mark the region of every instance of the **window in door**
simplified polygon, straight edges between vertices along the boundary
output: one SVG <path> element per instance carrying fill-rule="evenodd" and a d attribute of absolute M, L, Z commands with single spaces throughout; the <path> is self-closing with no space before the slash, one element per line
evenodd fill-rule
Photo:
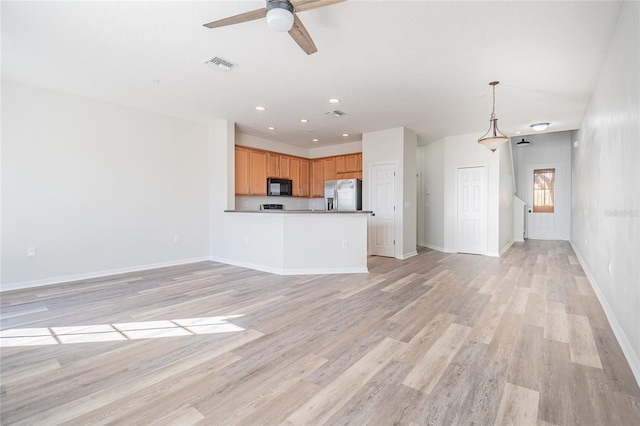
<path fill-rule="evenodd" d="M 554 213 L 555 177 L 555 168 L 550 168 L 548 169 L 537 169 L 533 171 L 534 175 L 533 182 L 533 213 Z"/>

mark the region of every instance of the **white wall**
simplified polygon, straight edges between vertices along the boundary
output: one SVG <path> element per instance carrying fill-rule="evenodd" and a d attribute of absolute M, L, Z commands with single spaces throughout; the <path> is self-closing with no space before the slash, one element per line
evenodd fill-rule
<path fill-rule="evenodd" d="M 533 166 L 542 166 L 550 164 L 561 165 L 562 177 L 562 183 L 558 182 L 559 186 L 559 196 L 556 201 L 560 216 L 560 239 L 568 241 L 570 236 L 571 222 L 570 208 L 571 204 L 571 132 L 565 131 L 529 135 L 524 137 L 531 144 L 518 147 L 517 142 L 521 141 L 523 136 L 512 138 L 511 144 L 513 151 L 514 165 L 516 177 L 516 195 L 530 205 L 531 201 L 527 193 L 529 182 L 528 184 L 527 168 Z"/>
<path fill-rule="evenodd" d="M 236 130 L 235 135 L 235 143 L 238 145 L 246 146 L 264 150 L 272 151 L 305 158 L 309 158 L 309 149 L 279 142 L 272 140 L 242 133 L 241 133 Z"/>
<path fill-rule="evenodd" d="M 402 212 L 403 220 L 402 251 L 402 257 L 406 258 L 417 255 L 417 169 L 417 135 L 404 127 L 403 138 L 403 159 L 402 163 L 403 181 L 403 204 L 399 206 Z"/>
<path fill-rule="evenodd" d="M 415 214 L 416 194 L 416 158 L 417 137 L 410 131 L 401 127 L 363 134 L 363 210 L 371 210 L 369 185 L 371 166 L 378 164 L 394 164 L 396 172 L 396 189 L 395 239 L 396 243 L 395 250 L 395 257 L 401 259 L 409 257 L 416 254 L 416 218 Z M 408 155 L 413 155 L 413 160 L 405 164 L 405 151 Z M 409 203 L 409 207 L 405 207 L 405 202 Z"/>
<path fill-rule="evenodd" d="M 572 220 L 571 243 L 598 295 L 618 340 L 636 377 L 640 383 L 640 143 L 640 108 L 639 59 L 640 45 L 640 5 L 636 2 L 624 2 L 617 27 L 585 118 L 575 137 L 579 144 L 572 152 Z"/>
<path fill-rule="evenodd" d="M 207 130 L 205 126 L 142 111 L 7 81 L 2 81 L 2 290 L 45 284 L 196 260 L 207 258 L 208 200 Z M 27 258 L 27 247 L 36 247 L 36 256 Z M 176 235 L 180 237 L 180 243 L 173 243 Z"/>
<path fill-rule="evenodd" d="M 514 184 L 514 170 L 512 156 L 511 145 L 506 143 L 495 152 L 499 154 L 499 251 L 500 254 L 504 253 L 514 242 L 514 195 L 515 191 Z"/>
<path fill-rule="evenodd" d="M 418 223 L 423 225 L 421 233 L 419 230 L 419 237 L 423 237 L 421 242 L 419 239 L 418 243 L 427 247 L 441 251 L 444 251 L 444 140 L 440 140 L 418 148 L 418 158 L 419 162 L 418 167 L 421 177 L 421 194 L 422 198 L 418 212 Z"/>
<path fill-rule="evenodd" d="M 356 141 L 338 145 L 334 145 L 323 147 L 313 147 L 309 148 L 308 158 L 318 158 L 360 152 L 362 152 L 362 141 Z"/>
<path fill-rule="evenodd" d="M 499 256 L 499 218 L 500 210 L 499 199 L 500 149 L 494 153 L 485 147 L 477 143 L 477 139 L 481 134 L 469 134 L 448 137 L 444 139 L 444 251 L 451 252 L 457 252 L 457 169 L 461 167 L 472 167 L 483 166 L 487 167 L 487 180 L 488 184 L 487 203 L 487 214 L 488 218 L 487 229 L 487 254 L 493 256 Z"/>

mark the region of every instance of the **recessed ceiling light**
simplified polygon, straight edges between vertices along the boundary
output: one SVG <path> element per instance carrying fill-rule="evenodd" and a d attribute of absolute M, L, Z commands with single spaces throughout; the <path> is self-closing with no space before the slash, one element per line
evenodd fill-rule
<path fill-rule="evenodd" d="M 272 126 L 268 127 L 267 129 L 271 131 L 276 130 L 276 128 Z"/>
<path fill-rule="evenodd" d="M 340 102 L 340 100 L 336 98 L 331 98 L 333 99 L 329 99 L 329 103 L 336 104 Z"/>
<path fill-rule="evenodd" d="M 547 122 L 538 122 L 540 123 L 535 123 L 530 125 L 531 128 L 536 131 L 543 131 L 551 124 Z"/>
<path fill-rule="evenodd" d="M 254 108 L 258 111 L 262 111 L 261 112 L 266 110 L 266 107 L 262 106 L 257 106 Z"/>
<path fill-rule="evenodd" d="M 315 138 L 311 140 L 313 141 L 311 142 L 317 142 L 320 140 L 316 138 Z"/>
<path fill-rule="evenodd" d="M 348 133 L 344 133 L 343 132 L 342 137 L 349 137 L 349 134 Z"/>
<path fill-rule="evenodd" d="M 307 119 L 300 119 L 300 123 L 308 123 L 309 120 Z"/>

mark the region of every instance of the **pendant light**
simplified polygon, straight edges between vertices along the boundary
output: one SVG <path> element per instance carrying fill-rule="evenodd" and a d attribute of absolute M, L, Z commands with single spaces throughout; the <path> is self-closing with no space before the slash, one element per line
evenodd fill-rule
<path fill-rule="evenodd" d="M 492 113 L 490 119 L 490 125 L 489 129 L 485 135 L 478 139 L 478 143 L 484 145 L 493 152 L 501 145 L 509 141 L 511 139 L 499 131 L 497 124 L 497 119 L 495 116 L 495 87 L 500 81 L 494 81 L 489 83 L 493 88 L 493 106 Z"/>

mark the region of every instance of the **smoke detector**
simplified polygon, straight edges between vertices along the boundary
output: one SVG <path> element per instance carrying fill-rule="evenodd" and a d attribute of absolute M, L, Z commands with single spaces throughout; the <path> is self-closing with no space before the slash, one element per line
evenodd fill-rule
<path fill-rule="evenodd" d="M 235 64 L 229 61 L 219 57 L 215 56 L 214 57 L 207 59 L 204 63 L 208 65 L 216 67 L 224 71 L 225 72 L 237 67 L 237 64 Z"/>

